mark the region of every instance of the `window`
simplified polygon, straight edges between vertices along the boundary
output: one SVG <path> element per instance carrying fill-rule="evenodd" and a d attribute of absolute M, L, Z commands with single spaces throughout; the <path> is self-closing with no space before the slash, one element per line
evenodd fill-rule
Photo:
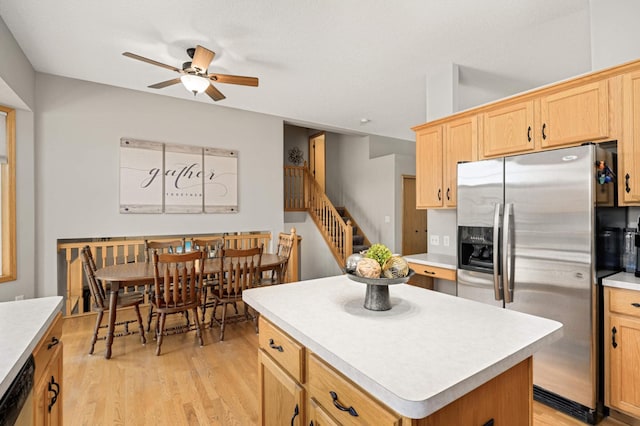
<path fill-rule="evenodd" d="M 16 280 L 17 276 L 16 235 L 16 216 L 15 157 L 15 110 L 0 105 L 0 217 L 1 221 L 0 232 L 0 282 Z"/>

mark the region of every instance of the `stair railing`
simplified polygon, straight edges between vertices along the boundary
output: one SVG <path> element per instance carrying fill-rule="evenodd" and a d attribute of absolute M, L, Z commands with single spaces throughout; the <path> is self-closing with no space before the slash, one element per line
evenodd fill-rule
<path fill-rule="evenodd" d="M 333 205 L 313 176 L 311 176 L 309 171 L 306 167 L 304 170 L 304 180 L 309 183 L 303 186 L 309 190 L 305 193 L 308 196 L 306 204 L 307 210 L 320 230 L 325 240 L 328 244 L 336 260 L 343 269 L 345 266 L 347 257 L 353 253 L 353 228 L 350 220 L 345 222 Z"/>

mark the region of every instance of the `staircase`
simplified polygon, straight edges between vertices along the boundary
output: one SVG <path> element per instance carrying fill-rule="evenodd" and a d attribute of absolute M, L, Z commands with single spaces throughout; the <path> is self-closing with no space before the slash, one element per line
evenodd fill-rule
<path fill-rule="evenodd" d="M 345 223 L 350 224 L 353 230 L 352 241 L 352 253 L 359 253 L 363 251 L 368 249 L 371 245 L 369 240 L 348 211 L 345 207 L 336 207 L 337 212 L 339 213 Z"/>
<path fill-rule="evenodd" d="M 370 242 L 345 207 L 336 209 L 310 173 L 308 167 L 304 166 L 284 166 L 284 211 L 307 211 L 320 231 L 340 267 L 345 268 L 346 258 L 352 254 L 368 249 Z"/>

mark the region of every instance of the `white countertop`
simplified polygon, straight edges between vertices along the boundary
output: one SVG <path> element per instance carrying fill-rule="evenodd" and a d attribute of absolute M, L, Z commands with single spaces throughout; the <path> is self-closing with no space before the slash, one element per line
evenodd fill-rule
<path fill-rule="evenodd" d="M 56 315 L 62 308 L 63 297 L 58 296 L 30 299 L 19 301 L 4 302 L 0 303 L 0 397 L 2 397 L 38 343 L 42 338 L 53 321 Z"/>
<path fill-rule="evenodd" d="M 635 276 L 634 273 L 621 272 L 603 279 L 603 284 L 604 286 L 621 288 L 633 290 L 640 291 L 640 278 Z"/>
<path fill-rule="evenodd" d="M 363 306 L 366 286 L 341 276 L 246 290 L 242 298 L 265 317 L 396 412 L 411 418 L 422 418 L 434 412 L 529 357 L 540 348 L 560 338 L 562 325 L 557 322 L 403 284 L 390 286 L 392 310 L 386 311 L 368 311 Z"/>
<path fill-rule="evenodd" d="M 402 256 L 406 261 L 425 265 L 430 266 L 444 268 L 453 270 L 457 269 L 457 260 L 456 256 L 447 255 L 443 254 L 429 253 L 423 253 L 419 254 L 415 254 Z"/>

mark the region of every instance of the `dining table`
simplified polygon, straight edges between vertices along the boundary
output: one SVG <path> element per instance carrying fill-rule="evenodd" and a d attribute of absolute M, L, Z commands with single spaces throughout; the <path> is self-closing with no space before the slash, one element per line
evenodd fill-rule
<path fill-rule="evenodd" d="M 113 343 L 118 297 L 121 288 L 142 285 L 146 285 L 154 283 L 154 268 L 152 263 L 140 262 L 130 263 L 115 264 L 103 267 L 96 270 L 95 275 L 97 279 L 110 284 L 110 289 L 108 321 L 105 354 L 105 359 L 110 359 L 112 352 L 111 348 Z M 278 283 L 283 277 L 279 276 L 281 270 L 281 266 L 287 261 L 286 257 L 270 253 L 263 253 L 261 259 L 261 273 L 274 270 L 278 277 Z M 206 275 L 219 273 L 221 270 L 221 258 L 206 258 L 203 273 Z"/>

